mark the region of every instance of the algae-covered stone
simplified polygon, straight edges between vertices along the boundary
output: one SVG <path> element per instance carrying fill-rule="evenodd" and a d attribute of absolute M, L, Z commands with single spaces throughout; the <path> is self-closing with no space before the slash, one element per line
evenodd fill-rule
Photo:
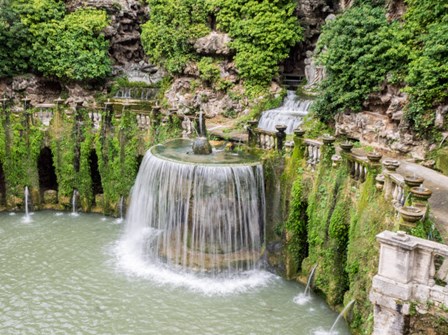
<path fill-rule="evenodd" d="M 43 196 L 45 205 L 46 204 L 57 204 L 58 202 L 58 194 L 56 190 L 46 190 Z"/>
<path fill-rule="evenodd" d="M 437 154 L 436 163 L 436 168 L 441 171 L 444 175 L 448 175 L 448 147 L 445 148 L 441 149 L 440 149 Z"/>

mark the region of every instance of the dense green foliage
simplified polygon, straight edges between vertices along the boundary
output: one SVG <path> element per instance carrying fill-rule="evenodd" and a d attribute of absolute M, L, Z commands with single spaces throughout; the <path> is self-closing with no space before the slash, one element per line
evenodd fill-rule
<path fill-rule="evenodd" d="M 7 120 L 3 116 L 3 123 L 6 127 L 2 135 L 3 140 L 0 140 L 5 147 L 0 150 L 1 159 L 3 160 L 3 168 L 5 175 L 6 185 L 8 192 L 8 197 L 13 198 L 23 198 L 24 190 L 25 186 L 28 186 L 30 190 L 37 189 L 38 185 L 37 160 L 39 156 L 43 135 L 39 128 L 28 123 L 25 115 L 15 116 L 17 115 L 10 115 Z"/>
<path fill-rule="evenodd" d="M 323 120 L 329 120 L 335 113 L 347 110 L 360 111 L 363 102 L 372 91 L 378 90 L 387 73 L 400 67 L 400 62 L 405 56 L 405 50 L 398 50 L 399 41 L 394 31 L 396 24 L 389 24 L 386 20 L 385 13 L 382 8 L 366 6 L 352 8 L 332 22 L 324 26 L 323 33 L 318 45 L 318 52 L 321 52 L 319 60 L 325 67 L 327 72 L 327 77 L 323 82 L 321 88 L 322 93 L 318 98 L 313 108 Z"/>
<path fill-rule="evenodd" d="M 279 62 L 287 58 L 289 49 L 302 39 L 302 30 L 293 14 L 296 5 L 295 1 L 285 0 L 270 1 L 266 0 L 259 1 L 253 0 L 215 0 L 218 28 L 229 33 L 233 40 L 231 46 L 236 52 L 235 63 L 242 77 L 256 84 L 264 84 L 272 79 L 277 74 Z"/>
<path fill-rule="evenodd" d="M 380 6 L 382 2 L 372 1 L 357 1 L 353 7 L 342 14 L 335 20 L 326 24 L 318 46 L 320 63 L 327 69 L 327 77 L 321 84 L 319 97 L 313 109 L 322 120 L 330 120 L 335 113 L 346 111 L 360 111 L 363 103 L 370 93 L 377 91 L 383 83 L 395 84 L 403 88 L 403 91 L 409 94 L 409 102 L 406 108 L 406 117 L 417 131 L 422 135 L 428 135 L 434 124 L 435 108 L 448 102 L 448 5 L 447 1 L 431 0 L 407 0 L 407 12 L 404 17 L 404 22 L 387 22 L 384 8 Z"/>
<path fill-rule="evenodd" d="M 152 61 L 162 65 L 171 73 L 181 73 L 188 61 L 196 59 L 191 41 L 208 33 L 209 29 L 206 24 L 207 20 L 207 6 L 205 0 L 187 0 L 183 1 L 173 0 L 147 0 L 148 4 L 151 10 L 151 19 L 143 25 L 141 38 L 144 49 Z"/>
<path fill-rule="evenodd" d="M 108 43 L 100 32 L 109 24 L 105 11 L 89 9 L 80 9 L 67 15 L 64 2 L 56 0 L 2 0 L 0 4 L 0 77 L 9 76 L 23 72 L 30 68 L 45 75 L 70 80 L 85 80 L 102 78 L 108 75 L 111 69 L 111 64 L 108 54 Z"/>
<path fill-rule="evenodd" d="M 10 76 L 27 70 L 30 53 L 29 33 L 27 27 L 21 22 L 19 12 L 15 9 L 11 7 L 10 0 L 0 0 L 0 77 Z"/>
<path fill-rule="evenodd" d="M 288 56 L 289 48 L 301 40 L 302 32 L 293 13 L 295 6 L 295 2 L 290 0 L 262 1 L 204 0 L 197 1 L 157 0 L 147 0 L 151 11 L 151 18 L 142 28 L 142 43 L 147 53 L 152 60 L 164 66 L 170 73 L 175 74 L 181 73 L 189 61 L 199 61 L 203 70 L 205 65 L 210 65 L 210 61 L 200 61 L 200 55 L 195 54 L 193 44 L 196 39 L 209 33 L 211 28 L 207 26 L 209 16 L 216 15 L 217 29 L 228 33 L 232 38 L 231 47 L 235 52 L 234 60 L 241 76 L 252 84 L 260 84 L 264 85 L 278 73 L 278 64 Z M 214 76 L 216 71 L 209 73 L 201 71 L 202 76 Z"/>
<path fill-rule="evenodd" d="M 34 36 L 33 43 L 33 48 L 34 54 L 32 58 L 32 66 L 47 76 L 54 76 L 60 78 L 66 78 L 76 80 L 82 80 L 98 78 L 102 78 L 109 74 L 111 63 L 108 54 L 108 43 L 100 33 L 107 25 L 107 17 L 105 11 L 91 10 L 77 10 L 77 11 L 67 15 L 60 21 L 52 20 L 33 25 L 30 29 Z"/>
<path fill-rule="evenodd" d="M 121 196 L 128 196 L 131 188 L 135 180 L 137 169 L 138 143 L 139 139 L 137 135 L 137 124 L 135 116 L 128 111 L 123 113 L 121 119 L 113 119 L 113 126 L 117 131 L 111 131 L 106 129 L 106 125 L 102 123 L 102 130 L 96 134 L 95 143 L 95 148 L 98 159 L 98 165 L 104 192 L 104 210 L 108 213 L 113 212 L 119 202 Z"/>

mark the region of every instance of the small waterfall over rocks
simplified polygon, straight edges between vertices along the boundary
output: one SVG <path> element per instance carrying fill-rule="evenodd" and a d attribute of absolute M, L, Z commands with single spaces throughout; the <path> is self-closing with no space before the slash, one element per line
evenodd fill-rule
<path fill-rule="evenodd" d="M 263 112 L 258 125 L 258 128 L 269 131 L 276 131 L 275 126 L 282 124 L 287 126 L 286 133 L 291 135 L 296 127 L 297 128 L 302 122 L 304 116 L 308 114 L 309 107 L 311 106 L 312 102 L 311 100 L 303 100 L 298 98 L 294 91 L 288 90 L 284 101 L 281 107 Z"/>
<path fill-rule="evenodd" d="M 235 163 L 235 155 L 231 153 L 216 152 L 210 155 L 191 155 L 192 140 L 174 140 L 175 145 L 165 152 L 165 146 L 156 146 L 149 150 L 144 157 L 132 192 L 130 205 L 127 212 L 125 229 L 122 237 L 118 244 L 118 256 L 122 267 L 138 275 L 157 277 L 160 282 L 183 281 L 182 285 L 193 277 L 207 279 L 201 285 L 196 282 L 190 286 L 202 289 L 210 279 L 229 279 L 258 269 L 264 240 L 265 203 L 263 169 L 259 161 L 241 160 Z M 258 278 L 240 285 L 256 285 L 266 280 Z M 179 274 L 187 275 L 189 279 L 177 279 Z M 219 155 L 229 155 L 231 163 L 224 157 Z M 183 148 L 178 150 L 177 143 Z"/>

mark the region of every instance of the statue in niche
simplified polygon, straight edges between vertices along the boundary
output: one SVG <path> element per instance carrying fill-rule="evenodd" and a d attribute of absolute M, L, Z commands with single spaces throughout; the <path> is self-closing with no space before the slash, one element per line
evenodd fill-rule
<path fill-rule="evenodd" d="M 305 66 L 305 70 L 304 70 L 307 83 L 305 87 L 306 90 L 311 90 L 313 89 L 324 79 L 325 75 L 325 67 L 316 65 L 313 57 L 313 53 L 311 51 L 307 51 L 306 53 L 306 57 L 308 57 L 304 60 Z"/>
<path fill-rule="evenodd" d="M 192 124 L 190 118 L 184 115 L 184 117 L 181 125 L 182 127 L 182 138 L 188 139 L 192 133 Z"/>

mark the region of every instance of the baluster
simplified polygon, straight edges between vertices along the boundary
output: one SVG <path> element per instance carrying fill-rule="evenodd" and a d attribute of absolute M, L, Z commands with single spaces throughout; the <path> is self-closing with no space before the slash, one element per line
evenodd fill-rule
<path fill-rule="evenodd" d="M 436 256 L 434 252 L 433 252 L 431 256 L 430 267 L 429 272 L 429 276 L 428 285 L 432 287 L 433 286 L 435 285 L 435 280 L 434 278 L 436 273 L 435 264 Z"/>
<path fill-rule="evenodd" d="M 398 192 L 398 185 L 393 182 L 393 187 L 392 198 L 394 205 L 397 200 Z"/>

